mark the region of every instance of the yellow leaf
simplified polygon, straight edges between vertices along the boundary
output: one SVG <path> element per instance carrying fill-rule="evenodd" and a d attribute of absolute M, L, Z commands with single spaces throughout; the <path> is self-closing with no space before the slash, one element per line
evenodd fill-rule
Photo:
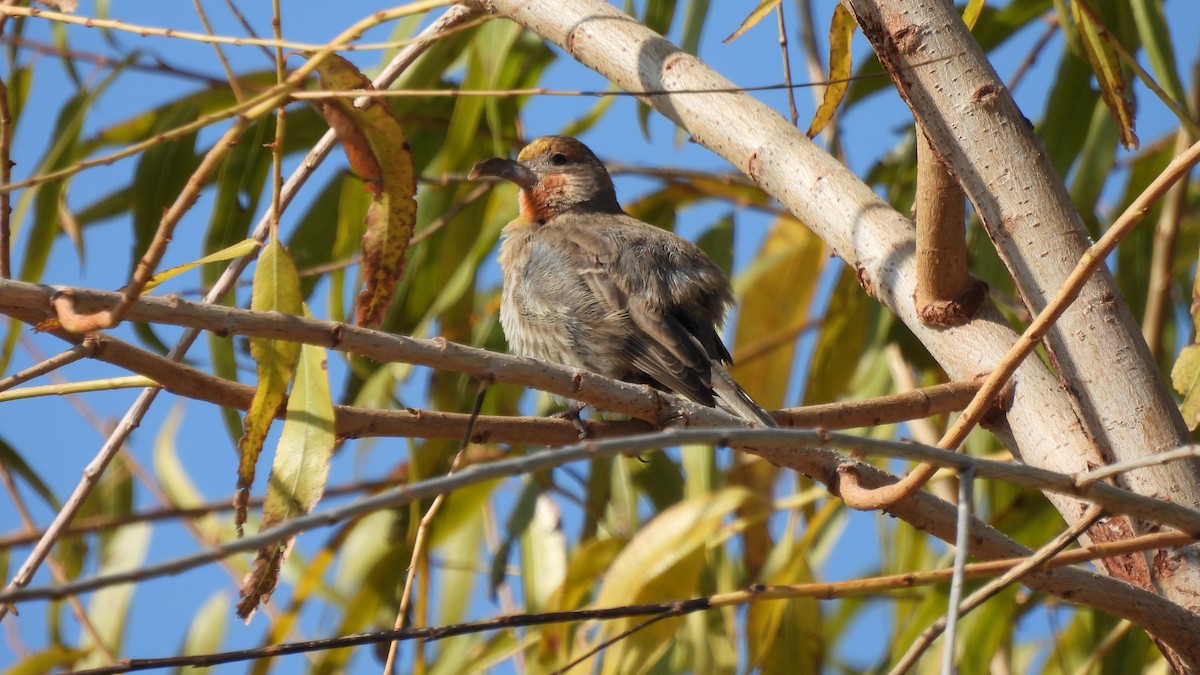
<path fill-rule="evenodd" d="M 246 239 L 242 241 L 191 262 L 166 269 L 154 275 L 146 285 L 144 292 L 148 292 L 156 286 L 169 279 L 201 265 L 238 258 L 248 254 L 260 245 L 255 239 Z"/>
<path fill-rule="evenodd" d="M 786 217 L 777 221 L 768 234 L 757 257 L 758 262 L 742 276 L 748 283 L 738 291 L 742 298 L 736 326 L 733 376 L 760 404 L 768 408 L 778 408 L 784 405 L 799 334 L 808 325 L 810 304 L 815 291 L 822 264 L 827 257 L 823 241 L 794 218 Z M 789 302 L 780 304 L 780 297 L 789 297 Z"/>
<path fill-rule="evenodd" d="M 411 150 L 399 121 L 384 102 L 374 98 L 363 108 L 355 107 L 351 98 L 333 98 L 322 105 L 325 118 L 337 135 L 354 171 L 362 178 L 373 197 L 367 213 L 367 228 L 362 240 L 362 271 L 365 287 L 357 298 L 356 323 L 361 326 L 378 327 L 382 322 L 403 269 L 406 253 L 416 222 L 416 177 Z M 335 90 L 371 89 L 370 82 L 349 62 L 336 55 L 325 60 L 317 67 L 322 87 Z"/>
<path fill-rule="evenodd" d="M 1184 396 L 1180 409 L 1189 429 L 1195 430 L 1200 423 L 1200 345 L 1190 345 L 1184 347 L 1174 365 L 1171 373 L 1172 383 L 1177 392 Z"/>
<path fill-rule="evenodd" d="M 330 460 L 335 444 L 334 411 L 326 369 L 326 350 L 318 346 L 305 344 L 300 346 L 300 354 L 295 373 L 295 381 L 288 399 L 284 426 L 274 457 L 263 508 L 263 516 L 260 529 L 265 530 L 291 518 L 308 513 L 322 496 L 327 480 Z M 259 550 L 241 593 L 243 598 L 238 607 L 239 616 L 246 619 L 265 596 L 269 596 L 278 581 L 278 570 L 294 542 L 294 537 Z M 311 316 L 305 306 L 303 315 Z"/>
<path fill-rule="evenodd" d="M 829 75 L 822 102 L 816 112 L 807 132 L 808 138 L 813 138 L 827 126 L 833 117 L 848 88 L 852 65 L 851 40 L 857 24 L 849 11 L 840 4 L 835 6 L 829 33 L 830 50 L 829 63 Z"/>
<path fill-rule="evenodd" d="M 758 4 L 741 24 L 733 33 L 723 40 L 723 43 L 728 43 L 736 39 L 758 23 L 768 14 L 780 4 L 780 0 L 762 0 Z"/>
<path fill-rule="evenodd" d="M 724 526 L 728 518 L 753 499 L 751 493 L 743 489 L 729 488 L 716 493 L 683 501 L 666 509 L 643 527 L 614 560 L 608 569 L 595 601 L 596 607 L 611 607 L 689 597 L 700 594 L 698 583 L 705 564 L 707 548 L 720 543 L 737 528 Z M 656 622 L 609 646 L 604 652 L 601 672 L 606 674 L 643 672 L 661 656 L 682 623 L 682 616 Z M 634 618 L 605 622 L 592 641 L 597 644 L 620 634 L 645 619 Z M 590 661 L 580 665 L 579 672 L 595 672 Z"/>
<path fill-rule="evenodd" d="M 969 30 L 973 29 L 986 3 L 986 0 L 969 0 L 966 7 L 964 9 L 962 17 L 965 24 Z"/>
<path fill-rule="evenodd" d="M 255 467 L 270 425 L 283 401 L 300 352 L 299 343 L 263 338 L 250 338 L 251 354 L 257 365 L 258 384 L 253 399 L 244 419 L 243 434 L 239 442 L 240 460 L 238 474 L 235 523 L 240 533 L 246 518 L 246 505 L 255 474 Z M 272 239 L 264 248 L 258 259 L 254 275 L 251 308 L 256 311 L 273 311 L 294 315 L 302 314 L 299 278 L 293 262 L 277 239 Z"/>
<path fill-rule="evenodd" d="M 1128 87 L 1120 61 L 1120 56 L 1111 44 L 1115 39 L 1101 20 L 1100 16 L 1086 0 L 1074 0 L 1072 7 L 1086 55 L 1099 84 L 1102 97 L 1115 121 L 1122 144 L 1129 150 L 1137 149 L 1139 142 L 1134 130 L 1135 124 L 1132 102 L 1127 95 Z"/>

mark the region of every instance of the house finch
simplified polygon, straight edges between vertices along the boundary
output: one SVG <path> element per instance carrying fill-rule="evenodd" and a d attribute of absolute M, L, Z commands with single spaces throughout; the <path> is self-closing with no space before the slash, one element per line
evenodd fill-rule
<path fill-rule="evenodd" d="M 701 404 L 724 409 L 762 427 L 777 425 L 733 380 L 727 369 L 732 360 L 717 331 L 733 298 L 731 286 L 715 263 L 695 245 L 675 234 L 632 218 L 620 208 L 609 173 L 588 147 L 573 138 L 548 135 L 534 140 L 520 152 L 516 161 L 497 157 L 476 163 L 469 177 L 492 176 L 506 179 L 520 186 L 519 216 L 504 228 L 499 260 L 504 275 L 500 319 L 510 347 L 519 354 L 677 393 Z"/>

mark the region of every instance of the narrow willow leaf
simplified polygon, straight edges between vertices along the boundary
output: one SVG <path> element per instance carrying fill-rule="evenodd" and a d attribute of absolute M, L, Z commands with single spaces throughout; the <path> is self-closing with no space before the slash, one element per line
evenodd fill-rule
<path fill-rule="evenodd" d="M 535 506 L 534 516 L 522 539 L 522 575 L 524 583 L 524 596 L 528 612 L 544 611 L 565 579 L 567 563 L 567 545 L 561 522 L 563 516 L 552 499 L 543 493 L 538 496 Z"/>
<path fill-rule="evenodd" d="M 851 40 L 857 25 L 853 15 L 841 4 L 835 6 L 829 33 L 830 52 L 829 59 L 829 75 L 822 102 L 815 113 L 807 133 L 808 138 L 814 138 L 829 124 L 848 90 L 852 66 Z"/>
<path fill-rule="evenodd" d="M 1184 396 L 1180 409 L 1189 429 L 1194 430 L 1200 425 L 1200 345 L 1190 345 L 1183 348 L 1171 372 L 1172 383 L 1176 391 Z"/>
<path fill-rule="evenodd" d="M 1163 3 L 1159 0 L 1131 0 L 1130 5 L 1140 39 L 1145 49 L 1146 56 L 1164 91 L 1174 101 L 1185 101 L 1185 91 L 1178 70 L 1175 56 L 1176 52 L 1163 10 Z"/>
<path fill-rule="evenodd" d="M 1088 0 L 1073 0 L 1072 8 L 1087 57 L 1100 88 L 1102 97 L 1117 125 L 1122 144 L 1128 149 L 1137 149 L 1139 142 L 1134 130 L 1135 125 L 1133 105 L 1128 95 L 1129 88 L 1120 61 L 1119 55 L 1110 43 L 1114 38 L 1089 3 L 1086 9 L 1079 6 Z"/>
<path fill-rule="evenodd" d="M 804 672 L 821 672 L 821 628 L 822 622 L 820 605 L 816 598 L 794 598 L 785 602 L 753 602 L 746 613 L 745 634 L 756 636 L 749 642 L 750 654 L 750 666 L 765 674 Z M 770 585 L 783 585 L 812 583 L 814 579 L 808 564 L 807 553 L 799 547 L 794 539 L 784 538 L 771 553 L 759 583 Z"/>
<path fill-rule="evenodd" d="M 11 474 L 21 477 L 47 505 L 55 511 L 60 510 L 60 505 L 53 492 L 37 473 L 25 460 L 19 452 L 2 439 L 0 439 L 0 465 Z"/>
<path fill-rule="evenodd" d="M 201 606 L 194 616 L 182 648 L 178 653 L 182 655 L 195 655 L 212 653 L 219 651 L 223 640 L 229 603 L 224 590 L 216 592 Z M 206 675 L 212 668 L 180 667 L 173 671 L 178 675 Z"/>
<path fill-rule="evenodd" d="M 4 670 L 4 675 L 42 675 L 50 672 L 74 670 L 74 665 L 87 655 L 88 651 L 84 649 L 69 649 L 65 647 L 51 647 L 51 648 L 26 655 L 15 661 Z"/>
<path fill-rule="evenodd" d="M 246 519 L 246 506 L 254 479 L 256 463 L 270 425 L 283 400 L 300 352 L 300 346 L 295 342 L 262 338 L 250 338 L 251 354 L 257 365 L 258 384 L 249 409 L 244 417 L 243 434 L 239 442 L 240 463 L 238 473 L 235 522 L 240 534 Z M 298 274 L 290 257 L 276 238 L 272 239 L 264 248 L 258 259 L 254 275 L 251 308 L 256 311 L 274 311 L 294 315 L 302 314 Z"/>
<path fill-rule="evenodd" d="M 758 23 L 780 4 L 780 0 L 761 0 L 758 4 L 735 31 L 723 40 L 723 43 L 728 43 L 736 39 Z"/>
<path fill-rule="evenodd" d="M 310 512 L 323 494 L 328 476 L 329 464 L 335 444 L 334 413 L 326 367 L 326 350 L 318 346 L 305 344 L 301 346 L 292 390 L 288 398 L 285 422 L 275 454 L 264 503 L 260 530 L 266 530 L 285 521 Z M 280 566 L 294 543 L 294 537 L 268 546 L 258 552 L 252 570 L 243 583 L 237 615 L 247 621 L 259 604 L 269 597 L 277 583 Z M 311 316 L 305 307 L 304 316 Z"/>
<path fill-rule="evenodd" d="M 176 438 L 183 416 L 181 407 L 177 406 L 171 410 L 163 422 L 155 439 L 153 449 L 153 469 L 161 489 L 171 506 L 178 508 L 197 508 L 204 504 L 206 500 L 202 492 L 196 486 L 179 457 Z M 209 541 L 217 541 L 226 539 L 231 533 L 222 529 L 221 524 L 213 513 L 191 518 L 192 525 Z M 235 566 L 244 565 L 243 561 L 235 558 L 229 562 Z"/>
<path fill-rule="evenodd" d="M 416 176 L 411 149 L 399 121 L 386 104 L 373 98 L 365 108 L 354 107 L 352 98 L 336 98 L 323 104 L 322 109 L 327 121 L 338 137 L 354 170 L 365 182 L 373 197 L 367 216 L 367 231 L 362 240 L 362 265 L 364 288 L 358 298 L 355 321 L 361 326 L 378 327 L 382 322 L 403 269 L 405 256 L 416 222 Z M 322 86 L 329 89 L 370 89 L 370 81 L 346 60 L 333 56 L 322 62 L 318 69 Z"/>
<path fill-rule="evenodd" d="M 838 400 L 851 384 L 851 377 L 861 360 L 870 330 L 870 308 L 872 302 L 858 283 L 852 268 L 844 268 L 834 289 L 812 359 L 812 365 L 804 396 L 804 404 L 826 403 Z"/>
<path fill-rule="evenodd" d="M 88 605 L 88 613 L 96 629 L 97 636 L 106 644 L 112 653 L 121 653 L 120 647 L 126 626 L 126 618 L 132 616 L 128 610 L 137 585 L 118 585 L 101 589 L 92 596 Z M 114 574 L 133 571 L 142 566 L 150 543 L 151 527 L 145 523 L 132 523 L 115 530 L 105 544 L 97 574 Z M 80 643 L 81 647 L 92 649 L 90 655 L 75 666 L 81 669 L 98 667 L 106 664 L 104 655 L 95 648 L 90 634 L 84 633 Z"/>
<path fill-rule="evenodd" d="M 685 10 L 681 35 L 679 43 L 682 49 L 692 54 L 697 54 L 704 25 L 707 18 L 711 0 L 688 0 Z"/>
<path fill-rule="evenodd" d="M 767 408 L 777 408 L 784 405 L 799 334 L 809 321 L 809 310 L 826 254 L 824 242 L 799 222 L 791 217 L 778 220 L 768 234 L 757 257 L 759 262 L 742 277 L 746 283 L 737 288 L 742 299 L 737 321 L 733 376 L 754 399 Z M 786 296 L 790 301 L 782 306 L 778 299 Z"/>
<path fill-rule="evenodd" d="M 158 285 L 167 280 L 202 265 L 241 257 L 255 250 L 260 245 L 255 239 L 246 239 L 238 243 L 191 262 L 172 267 L 155 274 L 145 286 L 144 292 L 148 292 Z"/>
<path fill-rule="evenodd" d="M 739 489 L 727 489 L 704 497 L 681 502 L 664 511 L 641 528 L 608 569 L 595 603 L 596 607 L 608 607 L 689 597 L 700 594 L 699 581 L 704 568 L 707 549 L 720 541 L 724 522 L 752 498 L 749 492 Z M 682 622 L 679 617 L 656 622 L 609 646 L 603 655 L 602 674 L 643 672 L 663 655 Z M 597 643 L 619 635 L 641 620 L 633 619 L 606 622 L 593 639 Z M 581 665 L 581 672 L 594 672 L 593 663 L 589 660 Z"/>
<path fill-rule="evenodd" d="M 986 4 L 986 0 L 968 0 L 966 7 L 964 8 L 962 17 L 965 24 L 969 30 L 973 30 Z"/>

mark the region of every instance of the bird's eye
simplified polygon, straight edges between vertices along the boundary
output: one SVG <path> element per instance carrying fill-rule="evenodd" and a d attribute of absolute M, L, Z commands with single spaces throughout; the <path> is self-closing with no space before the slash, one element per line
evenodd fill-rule
<path fill-rule="evenodd" d="M 560 153 L 556 153 L 551 155 L 550 159 L 550 163 L 555 166 L 563 166 L 568 163 L 568 159 L 565 154 Z"/>

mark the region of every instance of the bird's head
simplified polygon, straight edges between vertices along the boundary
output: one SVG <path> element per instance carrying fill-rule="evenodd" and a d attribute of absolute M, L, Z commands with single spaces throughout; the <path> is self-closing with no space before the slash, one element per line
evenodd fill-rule
<path fill-rule="evenodd" d="M 519 203 L 521 216 L 527 221 L 544 223 L 561 214 L 570 212 L 615 213 L 621 212 L 610 176 L 603 165 L 586 145 L 573 138 L 562 136 L 543 136 L 532 141 L 518 155 L 517 159 L 493 158 L 477 162 L 468 176 L 472 179 L 484 176 L 498 177 L 511 181 L 521 188 Z"/>

